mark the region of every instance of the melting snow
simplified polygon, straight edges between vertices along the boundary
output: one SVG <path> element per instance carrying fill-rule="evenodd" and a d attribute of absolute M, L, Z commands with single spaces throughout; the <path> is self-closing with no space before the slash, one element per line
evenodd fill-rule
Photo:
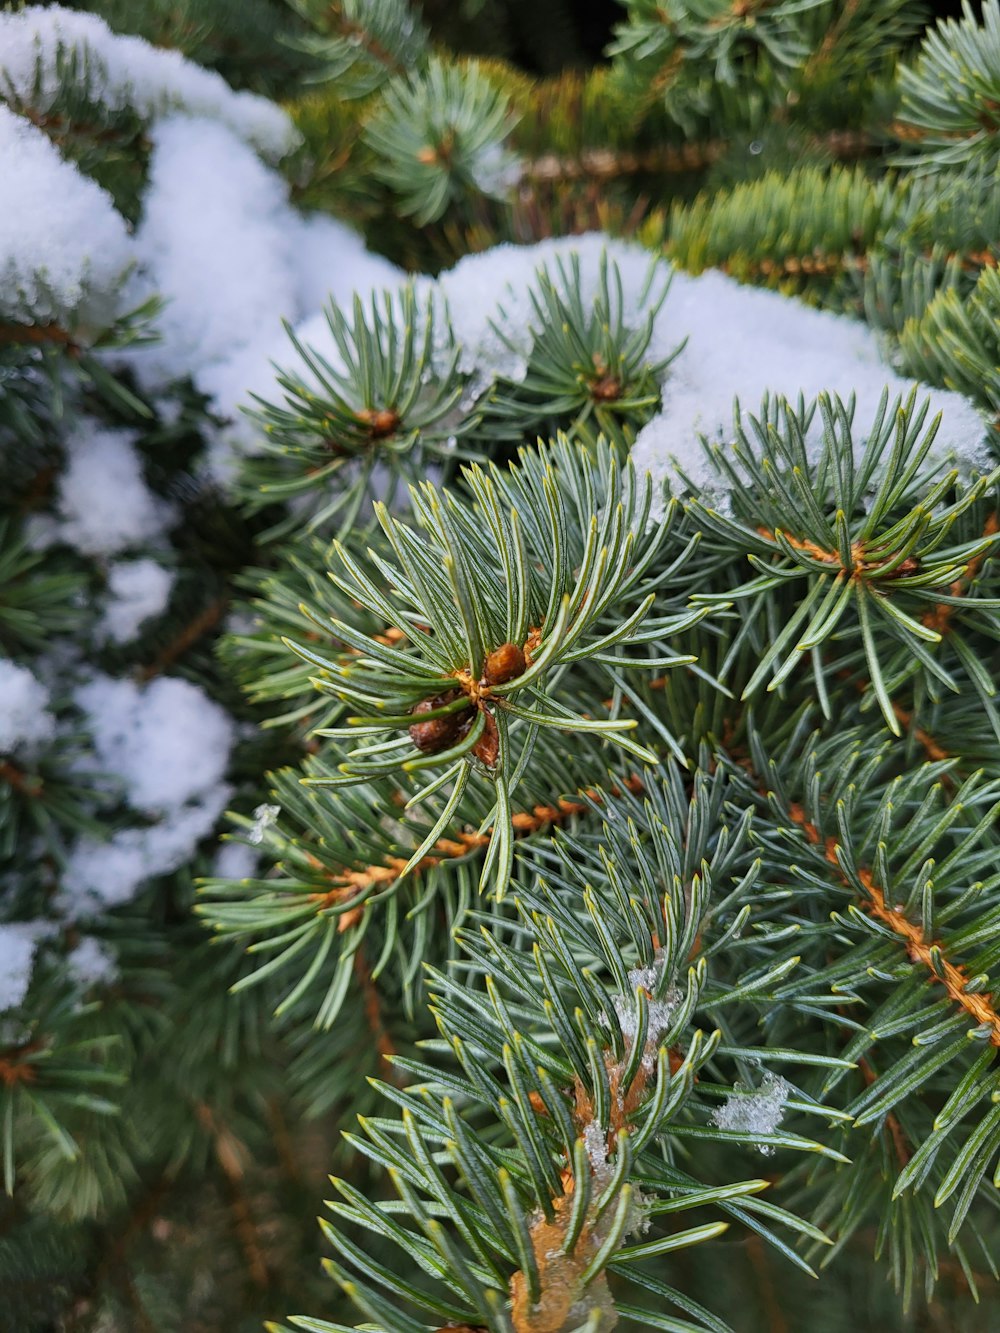
<path fill-rule="evenodd" d="M 780 1124 L 790 1089 L 789 1083 L 768 1071 L 758 1089 L 754 1090 L 740 1083 L 735 1084 L 733 1092 L 722 1105 L 713 1112 L 711 1119 L 717 1128 L 764 1136 L 773 1134 Z M 774 1149 L 763 1142 L 755 1146 L 764 1155 L 773 1155 Z"/>

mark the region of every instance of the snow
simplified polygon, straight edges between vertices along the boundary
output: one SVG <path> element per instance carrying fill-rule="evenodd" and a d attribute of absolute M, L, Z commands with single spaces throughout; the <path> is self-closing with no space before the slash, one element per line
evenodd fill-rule
<path fill-rule="evenodd" d="M 349 309 L 355 291 L 365 300 L 374 291 L 398 286 L 403 278 L 401 271 L 386 259 L 367 250 L 362 237 L 340 221 L 323 214 L 302 215 L 295 213 L 294 239 L 291 249 L 298 309 L 304 314 L 315 312 L 330 299 Z"/>
<path fill-rule="evenodd" d="M 148 826 L 120 830 L 105 841 L 84 837 L 71 852 L 63 878 L 64 894 L 60 906 L 73 915 L 94 899 L 107 906 L 129 900 L 145 879 L 177 870 L 193 853 L 199 841 L 211 833 L 233 792 L 223 781 L 233 741 L 233 723 L 224 710 L 194 685 L 180 679 L 159 677 L 144 688 L 131 681 L 96 676 L 76 692 L 76 701 L 86 714 L 95 752 L 94 770 L 116 776 L 132 809 L 157 821 Z"/>
<path fill-rule="evenodd" d="M 258 857 L 256 852 L 245 844 L 234 841 L 226 841 L 217 851 L 212 864 L 212 877 L 223 879 L 240 880 L 256 876 L 258 872 Z"/>
<path fill-rule="evenodd" d="M 382 286 L 398 286 L 403 274 L 382 258 L 368 253 L 360 236 L 331 218 L 299 214 L 288 202 L 288 184 L 226 126 L 207 119 L 176 114 L 154 126 L 149 182 L 135 243 L 139 271 L 129 294 L 134 303 L 157 292 L 168 302 L 157 323 L 160 342 L 130 351 L 124 358 L 148 390 L 157 390 L 188 374 L 229 426 L 215 449 L 214 470 L 224 476 L 233 466 L 228 451 L 252 449 L 260 429 L 240 413 L 253 391 L 272 398 L 278 393 L 273 364 L 288 364 L 295 356 L 281 321 L 317 330 L 326 323 L 318 311 L 329 295 L 348 307 L 355 290 L 365 299 Z"/>
<path fill-rule="evenodd" d="M 848 317 L 816 309 L 774 292 L 745 286 L 714 270 L 695 278 L 675 270 L 667 296 L 655 321 L 648 360 L 663 360 L 686 339 L 686 344 L 664 373 L 661 410 L 640 433 L 631 453 L 635 464 L 659 481 L 676 481 L 674 459 L 695 485 L 718 484 L 698 436 L 725 442 L 733 437 L 734 398 L 743 412 L 757 413 L 765 393 L 812 400 L 822 391 L 856 399 L 856 444 L 864 446 L 864 425 L 874 419 L 883 390 L 905 398 L 914 382 L 900 375 L 886 361 L 877 335 L 863 324 Z M 522 247 L 504 245 L 464 258 L 437 281 L 447 299 L 453 328 L 462 349 L 460 368 L 472 377 L 472 396 L 480 394 L 495 375 L 522 378 L 530 355 L 535 318 L 530 297 L 540 267 L 545 266 L 551 279 L 561 286 L 558 262 L 579 255 L 582 299 L 587 307 L 597 291 L 602 250 L 617 264 L 623 281 L 625 318 L 632 311 L 635 326 L 651 260 L 647 250 L 594 233 Z M 970 471 L 986 466 L 985 420 L 968 400 L 953 392 L 926 388 L 932 414 L 944 414 L 934 447 L 935 460 L 952 450 Z M 821 422 L 817 413 L 810 442 L 818 447 Z"/>
<path fill-rule="evenodd" d="M 295 310 L 295 282 L 289 239 L 284 230 L 287 186 L 228 127 L 211 120 L 177 115 L 164 120 L 152 130 L 153 149 L 141 223 L 136 236 L 137 256 L 153 287 L 169 300 L 157 326 L 162 339 L 143 359 L 146 364 L 153 360 L 165 379 L 185 375 L 208 363 L 220 362 L 261 335 L 262 328 Z"/>
<path fill-rule="evenodd" d="M 465 257 L 439 278 L 438 287 L 446 299 L 456 340 L 461 347 L 460 369 L 473 377 L 474 388 L 481 391 L 497 374 L 516 380 L 524 376 L 532 344 L 532 328 L 537 322 L 530 294 L 537 286 L 538 269 L 545 268 L 553 282 L 562 287 L 559 261 L 566 265 L 573 254 L 580 260 L 581 294 L 585 307 L 590 305 L 598 289 L 602 252 L 606 251 L 617 261 L 622 278 L 626 310 L 637 310 L 652 258 L 646 249 L 614 243 L 603 234 L 593 233 L 584 236 L 550 239 L 528 247 L 505 244 Z"/>
<path fill-rule="evenodd" d="M 0 104 L 0 202 L 0 244 L 0 318 L 43 323 L 68 319 L 100 325 L 109 322 L 115 311 L 115 293 L 132 259 L 132 244 L 124 219 L 116 212 L 110 195 L 64 159 L 43 132 Z M 4 46 L 4 28 L 14 16 L 0 14 L 0 53 Z"/>
<path fill-rule="evenodd" d="M 30 982 L 36 945 L 51 929 L 44 924 L 36 922 L 0 924 L 0 1011 L 12 1009 L 22 1002 Z"/>
<path fill-rule="evenodd" d="M 677 987 L 670 987 L 661 998 L 653 998 L 659 990 L 666 959 L 664 953 L 657 951 L 652 966 L 632 969 L 628 972 L 629 990 L 627 994 L 616 993 L 611 997 L 623 1036 L 628 1041 L 634 1041 L 638 1030 L 638 1010 L 635 991 L 641 988 L 647 994 L 647 1031 L 643 1063 L 647 1070 L 653 1066 L 662 1037 L 670 1027 L 672 1018 L 683 998 Z"/>
<path fill-rule="evenodd" d="M 7 660 L 0 660 L 0 753 L 10 753 L 23 746 L 31 747 L 50 738 L 54 733 L 55 721 L 48 709 L 49 697 L 48 691 L 29 669 Z"/>
<path fill-rule="evenodd" d="M 98 675 L 77 690 L 74 699 L 85 712 L 99 770 L 117 775 L 124 784 L 131 807 L 149 814 L 162 814 L 202 797 L 224 779 L 234 727 L 226 712 L 195 685 L 175 677 L 159 677 L 144 687 L 130 680 Z"/>
<path fill-rule="evenodd" d="M 855 394 L 855 443 L 860 449 L 866 440 L 865 426 L 874 421 L 883 391 L 888 386 L 890 399 L 907 396 L 913 383 L 885 363 L 878 337 L 862 323 L 838 314 L 818 310 L 774 292 L 744 286 L 718 272 L 708 272 L 695 278 L 677 272 L 658 322 L 687 337 L 687 344 L 667 372 L 660 413 L 640 432 L 632 452 L 633 462 L 659 479 L 672 478 L 671 455 L 695 484 L 712 486 L 715 475 L 697 437 L 723 442 L 733 438 L 734 397 L 744 412 L 757 413 L 765 393 L 782 395 L 794 403 L 801 392 L 808 403 L 824 390 L 846 401 Z M 926 388 L 931 414 L 944 413 L 934 448 L 935 459 L 952 450 L 974 470 L 985 465 L 985 421 L 973 405 L 957 393 Z M 808 438 L 816 452 L 821 441 L 821 420 L 817 412 Z"/>
<path fill-rule="evenodd" d="M 60 905 L 70 914 L 85 914 L 88 900 L 107 907 L 129 901 L 146 879 L 178 870 L 191 857 L 198 843 L 212 832 L 231 795 L 230 787 L 222 787 L 178 810 L 172 811 L 151 827 L 119 831 L 105 842 L 94 839 L 83 839 L 71 853 L 63 876 L 64 896 Z"/>
<path fill-rule="evenodd" d="M 71 974 L 77 982 L 85 985 L 98 984 L 112 980 L 118 973 L 117 960 L 113 950 L 103 941 L 91 936 L 85 936 L 68 956 L 66 960 Z"/>
<path fill-rule="evenodd" d="M 783 1078 L 767 1072 L 758 1089 L 753 1090 L 740 1083 L 734 1085 L 733 1093 L 712 1114 L 712 1121 L 719 1129 L 764 1136 L 773 1134 L 780 1124 L 791 1088 Z M 773 1155 L 774 1149 L 765 1143 L 756 1145 L 761 1155 Z"/>
<path fill-rule="evenodd" d="M 153 560 L 147 558 L 130 561 L 116 562 L 109 567 L 107 575 L 109 598 L 99 629 L 102 634 L 116 643 L 124 643 L 134 638 L 146 620 L 161 613 L 167 604 L 174 581 L 174 573 Z"/>
<path fill-rule="evenodd" d="M 281 811 L 281 806 L 273 804 L 261 804 L 254 811 L 254 824 L 248 836 L 251 844 L 258 845 L 262 842 L 266 829 L 275 822 Z"/>
<path fill-rule="evenodd" d="M 135 447 L 136 432 L 102 427 L 84 420 L 66 439 L 68 462 L 58 481 L 57 507 L 59 518 L 50 535 L 89 555 L 113 555 L 128 547 L 145 544 L 160 535 L 173 520 L 173 509 L 149 490 L 143 477 L 141 459 Z"/>
<path fill-rule="evenodd" d="M 582 1136 L 591 1166 L 595 1173 L 601 1173 L 608 1167 L 607 1132 L 595 1121 L 589 1121 L 584 1127 Z"/>
<path fill-rule="evenodd" d="M 88 89 L 90 96 L 112 111 L 128 106 L 147 119 L 178 109 L 217 120 L 267 156 L 278 158 L 294 147 L 299 138 L 288 115 L 269 99 L 246 91 L 233 91 L 219 74 L 199 67 L 176 51 L 155 47 L 140 37 L 115 34 L 98 16 L 55 6 L 31 6 L 18 13 L 0 14 L 0 67 L 14 93 L 42 111 L 51 105 L 65 79 L 58 66 L 61 50 L 90 55 Z M 41 90 L 35 95 L 36 77 Z"/>

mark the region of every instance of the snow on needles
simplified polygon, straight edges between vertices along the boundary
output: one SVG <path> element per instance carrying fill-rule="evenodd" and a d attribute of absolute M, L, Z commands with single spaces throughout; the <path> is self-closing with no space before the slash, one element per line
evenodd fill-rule
<path fill-rule="evenodd" d="M 0 318 L 41 323 L 63 319 L 70 313 L 78 320 L 103 325 L 114 315 L 115 292 L 132 259 L 132 243 L 124 219 L 116 212 L 110 195 L 63 158 L 44 133 L 0 104 Z M 13 16 L 0 15 L 0 49 L 3 53 L 3 24 Z"/>
<path fill-rule="evenodd" d="M 99 630 L 113 642 L 124 643 L 134 638 L 145 621 L 161 613 L 167 604 L 174 581 L 174 573 L 151 559 L 144 559 L 116 562 L 110 566 L 107 575 L 109 598 Z"/>
<path fill-rule="evenodd" d="M 34 922 L 0 924 L 0 1012 L 16 1007 L 23 999 L 30 982 L 36 946 L 41 938 L 50 933 L 50 928 L 44 923 Z"/>
<path fill-rule="evenodd" d="M 165 379 L 190 373 L 197 367 L 224 359 L 270 324 L 280 333 L 280 316 L 294 313 L 291 247 L 282 230 L 286 201 L 286 184 L 225 126 L 209 119 L 172 116 L 152 129 L 153 149 L 136 248 L 152 289 L 169 298 L 157 325 L 161 341 L 142 354 L 142 363 L 162 366 Z"/>
<path fill-rule="evenodd" d="M 888 387 L 891 397 L 907 395 L 913 383 L 886 363 L 877 335 L 858 320 L 814 308 L 771 291 L 748 287 L 714 270 L 695 277 L 674 271 L 669 291 L 654 324 L 649 360 L 664 358 L 683 342 L 685 347 L 664 372 L 661 410 L 639 434 L 632 452 L 634 464 L 660 481 L 676 479 L 675 462 L 695 484 L 711 486 L 716 477 L 698 437 L 720 442 L 733 438 L 734 398 L 743 412 L 757 413 L 765 393 L 810 401 L 823 391 L 856 400 L 856 441 L 864 445 L 864 427 L 874 419 L 883 390 Z M 582 300 L 588 307 L 597 288 L 603 250 L 617 264 L 622 279 L 625 315 L 637 316 L 649 275 L 650 255 L 644 248 L 589 234 L 523 247 L 505 245 L 465 258 L 437 281 L 449 304 L 453 328 L 462 348 L 461 368 L 472 376 L 477 391 L 486 387 L 493 376 L 523 377 L 531 347 L 534 315 L 529 295 L 542 265 L 559 284 L 558 260 L 579 256 Z M 957 393 L 925 388 L 932 414 L 943 413 L 934 448 L 936 458 L 952 451 L 973 470 L 985 465 L 985 422 L 973 405 Z"/>
<path fill-rule="evenodd" d="M 386 261 L 367 252 L 360 237 L 334 218 L 301 215 L 288 202 L 288 185 L 225 125 L 179 114 L 154 126 L 149 182 L 135 244 L 140 270 L 131 295 L 135 302 L 157 292 L 167 300 L 157 325 L 162 341 L 126 355 L 144 385 L 154 390 L 188 374 L 209 397 L 215 410 L 230 422 L 228 437 L 251 449 L 257 430 L 239 412 L 253 391 L 272 396 L 277 392 L 273 363 L 286 364 L 295 356 L 281 322 L 297 323 L 316 313 L 329 294 L 348 305 L 355 289 L 365 296 L 386 285 L 398 285 L 402 273 Z M 221 450 L 215 464 L 225 473 L 226 457 Z"/>
<path fill-rule="evenodd" d="M 124 782 L 130 806 L 149 815 L 161 814 L 181 806 L 218 785 L 223 779 L 232 740 L 232 722 L 224 711 L 193 684 L 175 677 L 159 677 L 143 688 L 130 680 L 96 676 L 76 692 L 76 701 L 87 715 L 99 768 L 118 776 Z"/>
<path fill-rule="evenodd" d="M 106 842 L 84 837 L 71 852 L 63 879 L 70 897 L 61 904 L 70 914 L 85 912 L 88 900 L 110 905 L 128 900 L 145 878 L 174 871 L 191 856 L 198 842 L 212 831 L 231 794 L 231 788 L 223 782 L 234 737 L 233 723 L 223 709 L 187 680 L 161 677 L 143 688 L 132 681 L 96 676 L 76 692 L 76 701 L 87 717 L 95 753 L 94 771 L 114 776 L 122 785 L 129 805 L 137 814 L 156 822 L 115 832 Z"/>
<path fill-rule="evenodd" d="M 889 389 L 890 399 L 907 396 L 913 384 L 885 363 L 877 336 L 858 320 L 813 308 L 774 292 L 745 286 L 713 270 L 695 278 L 676 272 L 658 323 L 688 339 L 684 349 L 669 368 L 663 390 L 661 411 L 640 433 L 633 450 L 633 462 L 659 478 L 673 476 L 673 458 L 694 483 L 711 485 L 715 477 L 697 436 L 716 442 L 732 439 L 734 398 L 743 412 L 757 413 L 765 393 L 778 394 L 794 403 L 801 392 L 807 403 L 825 391 L 846 401 L 855 395 L 855 441 L 860 448 L 865 444 L 865 428 L 874 421 L 884 389 Z M 957 393 L 923 387 L 922 394 L 930 400 L 931 415 L 943 414 L 933 453 L 938 458 L 951 451 L 974 470 L 985 466 L 985 422 L 973 405 Z M 821 425 L 818 413 L 808 439 L 816 447 Z"/>
<path fill-rule="evenodd" d="M 118 553 L 128 547 L 146 544 L 165 531 L 175 517 L 170 506 L 147 488 L 133 431 L 105 428 L 86 420 L 66 439 L 68 462 L 58 482 L 57 504 L 59 519 L 50 530 L 40 527 L 41 535 L 65 541 L 87 555 L 106 555 Z"/>
<path fill-rule="evenodd" d="M 60 56 L 88 57 L 88 94 L 112 111 L 128 105 L 146 119 L 177 109 L 214 118 L 269 157 L 279 158 L 297 144 L 298 136 L 288 115 L 272 101 L 251 92 L 233 90 L 219 74 L 194 64 L 177 51 L 155 47 L 140 37 L 114 33 L 99 16 L 54 6 L 31 6 L 19 12 L 0 14 L 0 69 L 13 92 L 44 111 L 54 101 L 67 74 L 60 67 Z M 36 79 L 41 93 L 36 95 Z"/>
<path fill-rule="evenodd" d="M 768 1072 L 756 1090 L 737 1083 L 728 1099 L 712 1113 L 712 1121 L 719 1129 L 764 1137 L 773 1134 L 780 1124 L 791 1089 L 785 1079 Z M 763 1155 L 773 1155 L 774 1148 L 766 1143 L 757 1143 L 757 1150 Z"/>
<path fill-rule="evenodd" d="M 0 754 L 8 753 L 25 746 L 29 747 L 50 738 L 54 732 L 54 719 L 48 709 L 49 693 L 28 668 L 19 666 L 8 660 L 0 660 Z"/>

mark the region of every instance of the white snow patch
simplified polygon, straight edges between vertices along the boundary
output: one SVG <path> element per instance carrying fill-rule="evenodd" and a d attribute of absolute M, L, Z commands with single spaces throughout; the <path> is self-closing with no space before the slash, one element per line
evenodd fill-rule
<path fill-rule="evenodd" d="M 63 158 L 44 133 L 0 104 L 0 264 L 0 317 L 42 323 L 67 319 L 101 326 L 111 321 L 117 308 L 118 288 L 132 260 L 132 242 L 125 222 L 115 209 L 110 195 Z M 0 64 L 3 60 L 5 26 L 19 16 L 0 14 Z"/>
<path fill-rule="evenodd" d="M 151 558 L 113 563 L 109 568 L 107 578 L 110 599 L 99 627 L 100 633 L 117 643 L 124 643 L 134 638 L 145 621 L 161 613 L 167 604 L 175 575 Z"/>
<path fill-rule="evenodd" d="M 288 202 L 288 184 L 221 123 L 178 114 L 154 127 L 150 179 L 135 245 L 140 268 L 129 295 L 136 302 L 158 291 L 168 301 L 158 323 L 161 342 L 128 351 L 120 358 L 133 367 L 144 386 L 153 392 L 188 374 L 226 424 L 210 451 L 209 468 L 225 483 L 240 453 L 254 449 L 260 429 L 242 414 L 252 391 L 269 400 L 280 396 L 274 369 L 296 359 L 281 321 L 296 325 L 308 342 L 318 337 L 325 353 L 334 347 L 319 308 L 330 296 L 348 309 L 355 291 L 367 302 L 374 290 L 399 285 L 404 275 L 387 261 L 366 251 L 361 237 L 330 217 L 299 214 Z"/>
<path fill-rule="evenodd" d="M 212 876 L 222 879 L 240 880 L 255 877 L 258 871 L 258 855 L 252 848 L 243 843 L 231 841 L 223 843 L 215 855 L 212 866 Z"/>
<path fill-rule="evenodd" d="M 648 1016 L 643 1064 L 648 1070 L 654 1064 L 662 1037 L 670 1027 L 673 1016 L 684 997 L 676 987 L 670 986 L 660 998 L 653 998 L 659 990 L 666 959 L 662 952 L 658 951 L 651 966 L 632 969 L 627 973 L 630 989 L 627 994 L 613 994 L 612 999 L 623 1037 L 630 1041 L 634 1040 L 638 1031 L 639 1014 L 636 993 L 639 988 L 646 992 Z"/>
<path fill-rule="evenodd" d="M 568 266 L 571 254 L 579 257 L 581 295 L 585 308 L 590 306 L 598 288 L 602 255 L 606 250 L 618 265 L 622 277 L 625 310 L 636 310 L 650 269 L 651 254 L 641 247 L 612 242 L 603 234 L 593 233 L 582 236 L 552 239 L 527 247 L 505 244 L 464 258 L 438 279 L 438 285 L 447 302 L 455 337 L 461 348 L 460 369 L 473 377 L 471 391 L 478 395 L 498 374 L 516 380 L 524 376 L 533 340 L 532 326 L 537 323 L 530 293 L 537 288 L 538 272 L 544 266 L 553 282 L 561 286 L 559 261 Z"/>
<path fill-rule="evenodd" d="M 153 826 L 120 831 L 104 842 L 93 839 L 83 839 L 71 853 L 63 876 L 64 894 L 60 905 L 70 914 L 86 915 L 88 902 L 108 907 L 128 901 L 148 878 L 173 872 L 189 860 L 199 841 L 212 832 L 231 795 L 231 787 L 224 786 L 213 789 L 186 806 L 171 810 Z"/>
<path fill-rule="evenodd" d="M 85 936 L 68 956 L 66 961 L 74 979 L 84 985 L 98 984 L 112 980 L 118 974 L 118 965 L 114 951 L 107 943 L 92 936 Z"/>
<path fill-rule="evenodd" d="M 128 430 L 108 429 L 87 422 L 76 429 L 65 442 L 69 460 L 59 479 L 57 506 L 60 517 L 49 536 L 69 543 L 87 555 L 112 555 L 130 546 L 145 544 L 162 533 L 173 520 L 173 510 L 145 485 L 140 456 L 134 445 L 136 434 Z"/>
<path fill-rule="evenodd" d="M 399 286 L 405 276 L 402 271 L 383 257 L 368 251 L 361 236 L 343 223 L 323 213 L 305 215 L 294 214 L 296 224 L 292 252 L 298 311 L 305 315 L 316 312 L 331 299 L 349 311 L 355 292 L 367 305 L 372 292 Z"/>
<path fill-rule="evenodd" d="M 601 1173 L 608 1167 L 607 1133 L 596 1121 L 590 1121 L 584 1128 L 582 1137 L 591 1166 L 595 1173 Z"/>
<path fill-rule="evenodd" d="M 661 412 L 641 430 L 631 453 L 636 468 L 650 471 L 656 481 L 676 481 L 674 460 L 695 485 L 717 490 L 720 483 L 698 437 L 703 434 L 710 442 L 728 442 L 734 438 L 734 398 L 738 398 L 742 414 L 758 414 L 764 394 L 783 396 L 794 404 L 801 393 L 808 403 L 825 390 L 846 402 L 853 393 L 856 400 L 854 439 L 859 450 L 867 442 L 866 429 L 875 419 L 883 391 L 905 398 L 915 381 L 904 378 L 886 363 L 877 335 L 861 323 L 843 315 L 818 310 L 774 292 L 744 286 L 718 272 L 709 272 L 694 278 L 677 272 L 657 321 L 656 340 L 688 341 L 668 370 L 663 387 Z M 985 421 L 973 404 L 957 393 L 927 388 L 931 415 L 943 413 L 933 452 L 936 459 L 951 451 L 972 471 L 986 465 Z M 822 419 L 816 412 L 807 441 L 816 455 L 822 440 Z"/>
<path fill-rule="evenodd" d="M 0 753 L 9 753 L 23 746 L 33 746 L 50 738 L 54 734 L 55 720 L 48 710 L 49 692 L 29 669 L 7 660 L 0 660 Z"/>
<path fill-rule="evenodd" d="M 0 1011 L 12 1009 L 21 1003 L 30 983 L 36 947 L 40 939 L 50 933 L 52 928 L 41 922 L 0 924 Z"/>
<path fill-rule="evenodd" d="M 82 839 L 71 852 L 63 879 L 69 897 L 61 905 L 70 912 L 84 910 L 88 901 L 95 898 L 107 906 L 128 900 L 145 879 L 174 871 L 190 858 L 198 842 L 212 831 L 232 793 L 223 780 L 233 740 L 233 723 L 224 710 L 190 682 L 162 676 L 143 688 L 131 681 L 96 676 L 76 692 L 76 700 L 87 716 L 95 752 L 93 770 L 111 773 L 122 783 L 130 807 L 156 821 L 148 826 L 116 831 L 109 840 Z"/>
<path fill-rule="evenodd" d="M 150 814 L 160 814 L 177 808 L 189 801 L 201 799 L 224 779 L 234 727 L 227 713 L 195 685 L 174 677 L 159 677 L 143 688 L 130 680 L 97 675 L 75 692 L 76 701 L 86 714 L 98 767 L 121 778 L 132 808 Z"/>
<path fill-rule="evenodd" d="M 767 1072 L 760 1086 L 755 1090 L 736 1082 L 732 1094 L 712 1114 L 712 1121 L 719 1129 L 764 1136 L 773 1134 L 780 1124 L 791 1087 L 783 1078 Z M 765 1143 L 755 1145 L 762 1155 L 773 1155 L 774 1148 Z"/>
<path fill-rule="evenodd" d="M 61 51 L 90 58 L 88 92 L 111 111 L 130 106 L 143 117 L 152 118 L 177 108 L 218 121 L 270 157 L 280 157 L 294 147 L 299 138 L 289 116 L 272 101 L 251 92 L 233 90 L 219 74 L 196 65 L 175 50 L 155 47 L 140 37 L 114 33 L 98 16 L 53 5 L 29 7 L 19 12 L 0 14 L 0 84 L 8 83 L 16 95 L 31 102 L 35 110 L 47 110 L 59 94 L 65 75 L 61 76 L 57 59 Z M 40 86 L 36 97 L 36 78 Z"/>
<path fill-rule="evenodd" d="M 201 839 L 211 833 L 233 790 L 222 781 L 233 741 L 232 719 L 195 685 L 172 677 L 160 677 L 145 686 L 98 675 L 76 692 L 76 699 L 87 714 L 96 755 L 96 767 L 119 776 L 132 808 L 157 820 L 146 828 L 122 829 L 106 841 L 83 837 L 71 854 L 63 880 L 71 897 L 66 908 L 79 909 L 94 897 L 107 906 L 128 900 L 146 878 L 174 871 L 186 862 Z"/>
<path fill-rule="evenodd" d="M 157 324 L 162 341 L 133 354 L 147 382 L 157 374 L 164 380 L 196 373 L 202 365 L 224 361 L 295 312 L 295 280 L 289 235 L 282 225 L 287 219 L 287 187 L 232 130 L 214 120 L 178 115 L 163 120 L 151 131 L 154 145 L 141 223 L 136 236 L 136 252 L 149 290 L 158 291 L 168 302 Z"/>
<path fill-rule="evenodd" d="M 676 482 L 675 460 L 696 486 L 719 484 L 698 436 L 725 443 L 733 438 L 734 399 L 738 398 L 742 412 L 758 413 L 765 392 L 795 401 L 801 393 L 809 403 L 822 391 L 856 400 L 855 439 L 861 448 L 884 389 L 905 398 L 913 384 L 886 362 L 878 336 L 858 320 L 813 308 L 774 292 L 745 286 L 713 270 L 694 278 L 675 270 L 667 296 L 656 319 L 648 353 L 650 362 L 664 359 L 687 340 L 664 374 L 661 411 L 641 431 L 631 454 L 637 469 L 650 471 L 657 482 Z M 567 266 L 572 253 L 579 257 L 582 299 L 586 309 L 597 291 L 602 251 L 619 266 L 626 318 L 633 311 L 638 326 L 642 294 L 648 280 L 650 257 L 645 249 L 592 233 L 523 247 L 504 245 L 464 258 L 437 281 L 447 299 L 454 333 L 462 348 L 460 368 L 471 377 L 467 407 L 498 374 L 516 380 L 524 375 L 532 345 L 535 318 L 530 297 L 542 265 L 560 286 L 559 259 Z M 944 414 L 934 447 L 935 459 L 952 450 L 969 471 L 987 467 L 984 419 L 972 403 L 954 392 L 926 389 L 932 414 Z M 809 441 L 818 451 L 822 422 L 815 414 Z M 664 502 L 658 497 L 653 516 L 662 515 Z"/>

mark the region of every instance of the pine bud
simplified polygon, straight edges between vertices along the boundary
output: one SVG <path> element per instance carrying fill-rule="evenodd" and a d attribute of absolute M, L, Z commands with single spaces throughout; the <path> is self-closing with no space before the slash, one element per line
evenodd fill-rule
<path fill-rule="evenodd" d="M 473 747 L 473 754 L 489 768 L 494 768 L 499 752 L 499 733 L 497 725 L 491 711 L 487 707 L 484 711 L 485 719 L 485 727 L 482 734 Z"/>
<path fill-rule="evenodd" d="M 500 646 L 487 656 L 484 667 L 483 677 L 488 685 L 496 685 L 505 683 L 521 675 L 525 669 L 525 655 L 518 645 L 508 642 Z"/>
<path fill-rule="evenodd" d="M 369 432 L 374 439 L 381 439 L 393 434 L 400 425 L 400 418 L 397 412 L 390 408 L 364 409 L 356 413 L 356 419 L 368 428 Z"/>
<path fill-rule="evenodd" d="M 420 722 L 416 722 L 409 727 L 409 736 L 415 747 L 423 753 L 428 754 L 438 753 L 457 743 L 469 728 L 472 719 L 471 705 L 469 709 Z M 419 702 L 412 710 L 412 715 L 416 716 L 439 709 L 459 696 L 455 690 Z"/>

